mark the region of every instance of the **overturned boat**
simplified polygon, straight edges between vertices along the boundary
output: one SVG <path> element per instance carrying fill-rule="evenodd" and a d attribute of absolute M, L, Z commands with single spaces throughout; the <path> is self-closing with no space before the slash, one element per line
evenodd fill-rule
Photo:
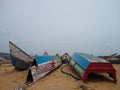
<path fill-rule="evenodd" d="M 72 59 L 68 53 L 64 53 L 61 57 L 60 55 L 60 59 L 62 60 L 62 64 L 70 63 L 68 62 Z"/>
<path fill-rule="evenodd" d="M 27 69 L 32 65 L 33 59 L 33 58 L 21 49 L 13 43 L 10 41 L 9 41 L 10 55 L 11 61 L 14 66 L 18 69 L 23 70 Z"/>
<path fill-rule="evenodd" d="M 109 74 L 109 78 L 110 76 L 113 80 L 115 84 L 117 80 L 116 77 L 116 71 L 112 65 L 112 64 L 105 60 L 101 58 L 97 57 L 94 56 L 89 54 L 83 53 L 74 53 L 72 56 L 72 60 L 70 60 L 70 64 L 75 70 L 79 75 L 82 80 L 86 83 L 88 79 L 89 74 L 94 73 L 100 73 L 100 72 L 104 73 L 108 73 Z"/>
<path fill-rule="evenodd" d="M 28 86 L 32 85 L 33 84 L 38 80 L 41 78 L 42 78 L 55 69 L 61 65 L 61 60 L 56 56 L 51 56 L 47 55 L 49 56 L 39 56 L 35 58 L 33 62 L 32 67 L 30 67 L 27 78 L 26 83 Z"/>

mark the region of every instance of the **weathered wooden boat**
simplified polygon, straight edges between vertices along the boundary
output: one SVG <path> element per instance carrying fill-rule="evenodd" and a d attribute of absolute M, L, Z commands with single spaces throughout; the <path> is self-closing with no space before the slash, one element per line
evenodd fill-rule
<path fill-rule="evenodd" d="M 61 65 L 61 61 L 58 57 L 54 56 L 48 56 L 50 55 L 46 56 L 39 56 L 34 59 L 32 66 L 29 70 L 26 82 L 27 85 L 29 86 L 33 84 L 38 80 L 41 78 L 42 78 L 55 69 Z"/>
<path fill-rule="evenodd" d="M 120 55 L 116 55 L 118 54 L 117 53 L 107 56 L 97 56 L 104 59 L 108 61 L 113 64 L 120 64 Z"/>
<path fill-rule="evenodd" d="M 86 84 L 88 77 L 88 75 L 92 73 L 100 73 L 100 72 L 104 73 L 108 73 L 111 78 L 113 78 L 113 80 L 116 84 L 117 79 L 116 81 L 116 71 L 112 65 L 112 64 L 105 60 L 98 57 L 95 57 L 95 56 L 84 53 L 74 53 L 72 56 L 72 60 L 70 60 L 70 64 L 76 71 L 80 76 L 80 77 Z"/>
<path fill-rule="evenodd" d="M 10 53 L 11 61 L 13 65 L 14 66 L 18 69 L 23 70 L 27 69 L 32 65 L 33 59 L 33 58 L 21 49 L 15 45 L 15 44 L 10 41 L 9 42 Z"/>
<path fill-rule="evenodd" d="M 64 53 L 61 57 L 60 55 L 60 59 L 62 60 L 62 64 L 63 64 L 70 63 L 68 62 L 72 59 L 71 58 L 68 53 Z"/>

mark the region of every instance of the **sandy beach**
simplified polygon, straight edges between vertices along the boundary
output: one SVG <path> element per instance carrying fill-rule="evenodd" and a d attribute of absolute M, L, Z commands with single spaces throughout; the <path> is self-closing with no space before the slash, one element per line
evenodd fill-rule
<path fill-rule="evenodd" d="M 117 84 L 113 83 L 112 79 L 108 77 L 108 74 L 101 74 L 90 75 L 88 79 L 88 83 L 85 83 L 81 80 L 76 80 L 62 73 L 60 70 L 61 67 L 58 68 L 43 78 L 39 80 L 34 84 L 29 87 L 26 87 L 26 90 L 119 90 L 120 88 L 120 74 L 119 70 L 120 68 L 120 64 L 115 64 L 117 65 L 113 65 L 116 70 L 117 78 Z M 0 65 L 0 90 L 14 90 L 14 88 L 21 85 L 21 86 L 25 85 L 26 80 L 28 72 L 28 70 L 22 71 L 20 71 L 14 68 L 15 67 L 11 64 L 4 64 Z M 70 67 L 72 66 L 67 66 L 66 68 L 65 66 L 65 71 L 66 71 L 73 74 L 78 76 L 78 74 Z"/>

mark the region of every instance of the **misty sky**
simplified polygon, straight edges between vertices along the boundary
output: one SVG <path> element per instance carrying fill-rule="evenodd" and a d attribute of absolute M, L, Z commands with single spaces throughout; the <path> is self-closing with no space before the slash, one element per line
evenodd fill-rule
<path fill-rule="evenodd" d="M 0 52 L 9 52 L 9 40 L 13 42 L 21 48 L 28 53 L 35 54 L 43 54 L 45 50 L 46 52 L 47 50 L 49 54 L 54 54 L 58 53 L 62 54 L 65 52 L 67 52 L 71 54 L 75 52 L 84 52 L 96 55 L 108 55 L 116 52 L 120 54 L 120 0 L 0 0 Z"/>

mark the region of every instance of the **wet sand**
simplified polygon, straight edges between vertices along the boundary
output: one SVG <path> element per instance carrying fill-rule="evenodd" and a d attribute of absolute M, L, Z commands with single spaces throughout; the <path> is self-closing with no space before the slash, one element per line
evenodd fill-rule
<path fill-rule="evenodd" d="M 26 90 L 119 90 L 120 88 L 120 64 L 116 65 L 113 65 L 117 72 L 116 71 L 117 77 L 117 84 L 113 83 L 112 79 L 108 77 L 108 74 L 96 74 L 90 75 L 88 79 L 88 83 L 84 84 L 82 80 L 79 80 L 79 81 L 72 78 L 71 77 L 64 74 L 60 71 L 61 66 L 43 78 L 39 80 L 34 84 L 29 87 L 26 87 Z M 15 67 L 11 65 L 13 64 L 4 64 L 0 65 L 0 90 L 14 90 L 14 88 L 21 85 L 25 85 L 26 80 L 28 72 L 28 70 L 22 71 L 20 71 L 14 68 Z M 78 76 L 78 75 L 70 66 L 66 66 L 68 67 L 65 67 L 65 71 L 66 71 L 73 74 Z"/>

